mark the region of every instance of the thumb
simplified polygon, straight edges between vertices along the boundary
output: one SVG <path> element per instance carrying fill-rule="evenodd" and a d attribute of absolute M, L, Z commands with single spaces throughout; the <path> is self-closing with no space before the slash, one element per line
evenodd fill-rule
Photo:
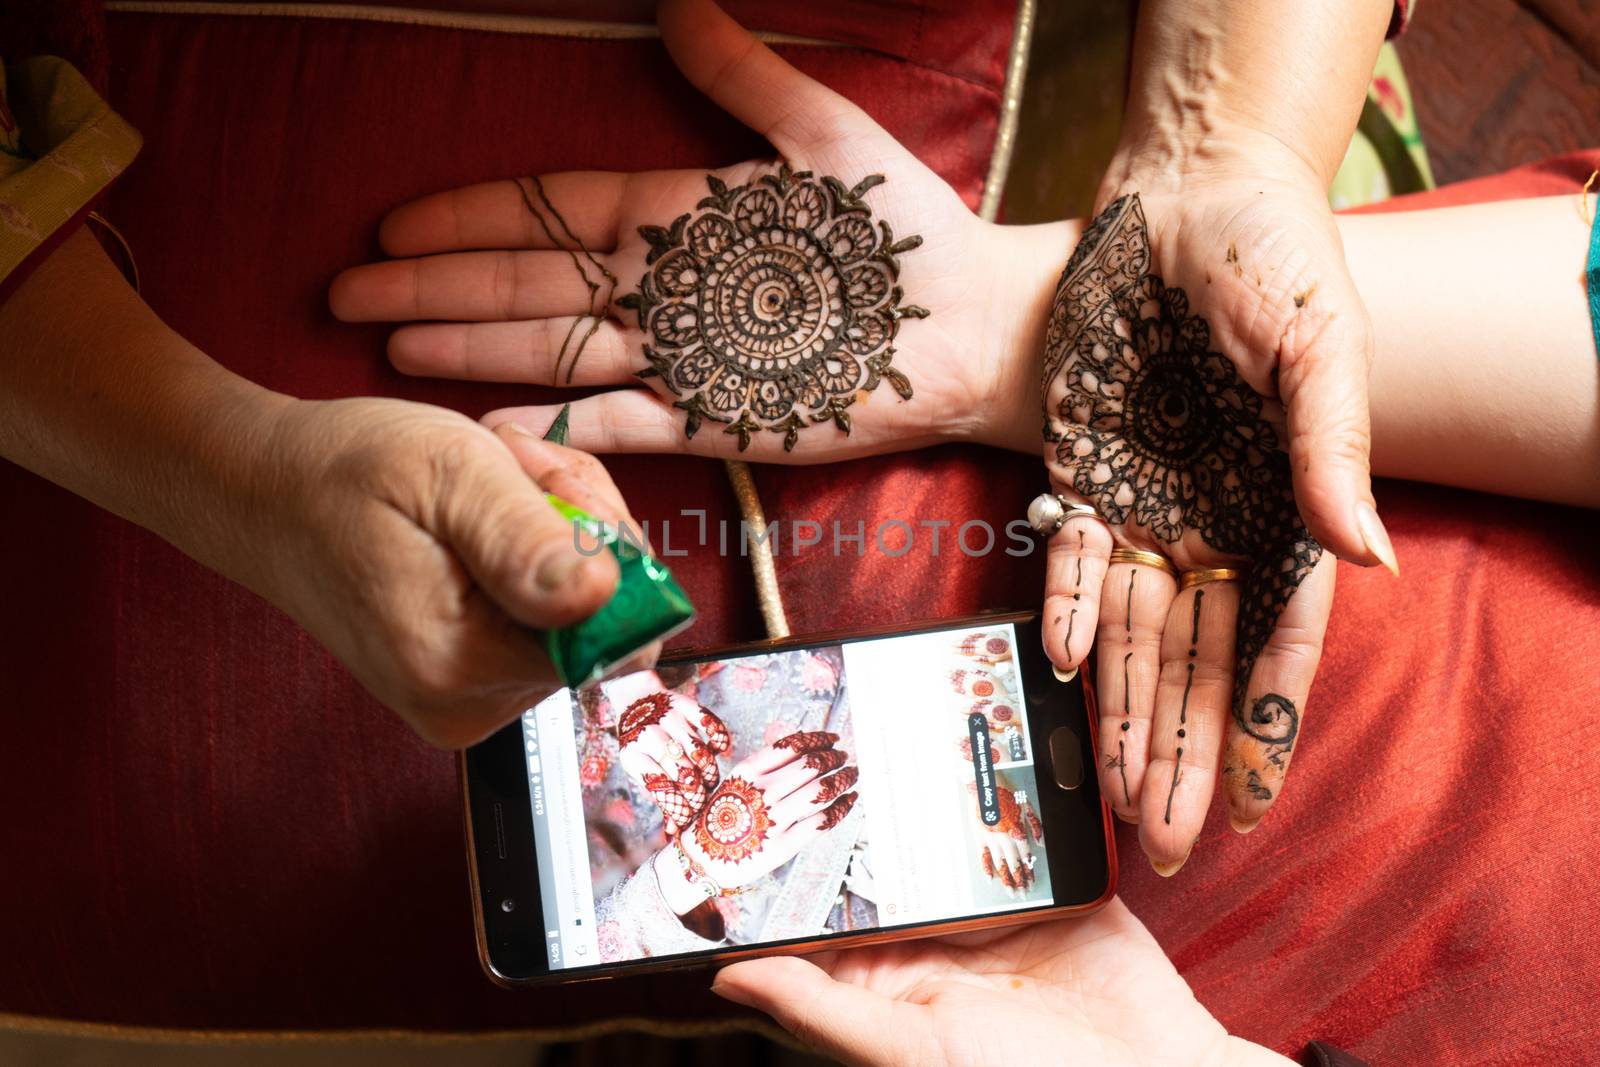
<path fill-rule="evenodd" d="M 863 133 L 878 132 L 878 126 L 855 105 L 794 68 L 708 0 L 663 0 L 657 15 L 665 46 L 685 77 L 719 106 L 770 141 L 783 158 L 801 160 L 828 143 Z"/>
<path fill-rule="evenodd" d="M 614 591 L 619 577 L 614 558 L 590 538 L 577 539 L 573 526 L 544 499 L 544 491 L 525 473 L 509 451 L 497 450 L 485 461 L 480 451 L 448 473 L 438 508 L 441 535 L 471 577 L 504 612 L 519 623 L 544 630 L 565 626 L 587 618 L 604 605 Z"/>
<path fill-rule="evenodd" d="M 1371 327 L 1365 309 L 1346 272 L 1339 292 L 1317 297 L 1322 308 L 1306 307 L 1284 334 L 1280 353 L 1279 390 L 1286 409 L 1289 453 L 1297 505 L 1311 533 L 1336 556 L 1370 566 L 1381 564 L 1397 575 L 1398 566 L 1389 536 L 1378 516 L 1371 488 L 1368 380 L 1372 346 Z"/>
<path fill-rule="evenodd" d="M 925 1008 L 890 999 L 879 993 L 837 981 L 813 963 L 799 958 L 778 956 L 733 963 L 717 973 L 711 991 L 731 1001 L 764 1012 L 806 1046 L 849 1064 L 895 1064 L 932 1061 L 939 1051 L 931 1047 L 930 1030 L 921 1016 Z"/>

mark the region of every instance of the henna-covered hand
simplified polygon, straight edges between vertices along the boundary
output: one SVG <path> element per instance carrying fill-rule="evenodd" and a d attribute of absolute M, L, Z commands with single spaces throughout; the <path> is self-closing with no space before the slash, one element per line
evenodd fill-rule
<path fill-rule="evenodd" d="M 1097 632 L 1102 790 L 1119 814 L 1141 824 L 1141 839 L 1158 870 L 1169 874 L 1185 859 L 1205 819 L 1226 729 L 1225 781 L 1235 823 L 1245 830 L 1261 817 L 1282 785 L 1331 606 L 1333 563 L 1300 520 L 1282 434 L 1281 409 L 1247 385 L 1181 290 L 1166 285 L 1156 271 L 1140 198 L 1135 193 L 1113 202 L 1085 231 L 1061 277 L 1047 328 L 1044 365 L 1045 459 L 1059 493 L 1094 506 L 1106 523 L 1080 518 L 1067 522 L 1051 541 L 1044 629 L 1047 650 L 1059 667 L 1077 666 Z M 1158 568 L 1134 563 L 1108 564 L 1112 543 L 1158 553 L 1184 570 L 1227 567 L 1240 570 L 1243 580 L 1212 582 L 1179 592 L 1176 580 Z"/>
<path fill-rule="evenodd" d="M 674 836 L 693 821 L 721 780 L 716 756 L 730 750 L 733 741 L 725 725 L 711 710 L 678 693 L 657 689 L 636 696 L 624 705 L 616 723 L 621 763 L 631 778 L 651 796 L 661 810 L 665 835 Z"/>
<path fill-rule="evenodd" d="M 747 886 L 793 858 L 802 848 L 839 824 L 852 809 L 859 795 L 854 790 L 858 775 L 845 752 L 836 748 L 839 736 L 828 732 L 802 732 L 785 737 L 758 751 L 733 767 L 677 842 L 687 860 L 684 881 L 727 891 Z"/>
<path fill-rule="evenodd" d="M 967 782 L 967 788 L 984 834 L 976 856 L 979 868 L 987 879 L 1000 883 L 1013 898 L 1022 899 L 1037 880 L 1036 865 L 1038 861 L 1031 844 L 1043 844 L 1042 826 L 1025 792 L 1014 788 L 1001 776 L 997 776 L 996 796 L 999 804 L 1000 818 L 993 827 L 982 824 L 982 806 L 978 806 L 976 782 Z"/>
<path fill-rule="evenodd" d="M 596 452 L 682 452 L 783 462 L 821 462 L 951 440 L 977 440 L 1028 451 L 1030 432 L 1024 413 L 1037 403 L 1034 361 L 1065 226 L 1001 227 L 981 222 L 954 191 L 853 104 L 800 73 L 705 0 L 668 0 L 659 8 L 663 40 L 684 75 L 726 110 L 770 139 L 778 157 L 714 170 L 559 174 L 495 182 L 422 198 L 391 213 L 379 233 L 385 252 L 402 258 L 352 269 L 336 279 L 329 296 L 336 315 L 349 320 L 424 320 L 394 331 L 389 358 L 406 373 L 573 387 L 633 385 L 575 401 L 571 445 Z M 541 434 L 560 408 L 549 404 L 490 412 L 487 425 L 514 422 Z"/>

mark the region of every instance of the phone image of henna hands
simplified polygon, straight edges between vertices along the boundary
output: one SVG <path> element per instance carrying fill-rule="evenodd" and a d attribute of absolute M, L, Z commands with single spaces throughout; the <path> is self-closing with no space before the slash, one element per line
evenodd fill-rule
<path fill-rule="evenodd" d="M 676 838 L 682 854 L 685 880 L 698 885 L 706 896 L 737 892 L 783 865 L 812 842 L 839 826 L 854 808 L 859 796 L 855 788 L 859 775 L 846 752 L 835 747 L 840 739 L 837 734 L 813 731 L 793 734 L 755 752 L 732 768 L 701 809 Z"/>
<path fill-rule="evenodd" d="M 976 631 L 965 635 L 955 644 L 955 651 L 960 655 L 977 663 L 991 666 L 1013 660 L 1012 640 L 1004 631 Z"/>
<path fill-rule="evenodd" d="M 663 833 L 670 838 L 676 836 L 698 816 L 722 778 L 716 755 L 730 751 L 733 740 L 727 727 L 713 712 L 688 697 L 664 690 L 643 695 L 629 703 L 618 718 L 617 731 L 622 767 L 654 801 L 662 813 Z"/>

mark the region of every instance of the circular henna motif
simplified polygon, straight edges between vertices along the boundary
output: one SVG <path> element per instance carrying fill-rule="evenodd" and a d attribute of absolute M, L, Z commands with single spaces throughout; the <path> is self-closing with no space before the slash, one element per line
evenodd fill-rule
<path fill-rule="evenodd" d="M 619 302 L 638 311 L 640 328 L 650 336 L 644 352 L 652 365 L 640 377 L 659 377 L 688 417 L 685 430 L 691 438 L 705 420 L 724 423 L 743 451 L 758 430 L 783 433 L 785 450 L 794 448 L 800 428 L 830 421 L 849 433 L 848 408 L 859 393 L 887 380 L 902 398 L 911 399 L 913 389 L 904 375 L 890 366 L 900 319 L 926 316 L 926 309 L 901 303 L 898 255 L 921 245 L 919 236 L 896 241 L 886 221 L 874 225 L 863 195 L 884 179 L 874 174 L 850 189 L 834 178 L 783 168 L 734 189 L 708 175 L 709 196 L 667 228 L 646 225 L 639 231 L 651 246 L 639 291 Z"/>
<path fill-rule="evenodd" d="M 661 721 L 671 708 L 670 696 L 662 691 L 636 700 L 625 709 L 618 722 L 617 730 L 619 743 L 623 746 L 627 746 L 637 739 L 647 727 Z"/>
<path fill-rule="evenodd" d="M 1240 717 L 1240 725 L 1248 735 L 1269 744 L 1288 745 L 1294 741 L 1298 732 L 1298 713 L 1293 701 L 1276 693 L 1268 693 L 1254 702 L 1248 714 Z"/>
<path fill-rule="evenodd" d="M 761 790 L 740 776 L 726 780 L 706 806 L 695 826 L 695 841 L 708 859 L 718 862 L 737 864 L 760 850 L 772 828 L 769 810 Z"/>

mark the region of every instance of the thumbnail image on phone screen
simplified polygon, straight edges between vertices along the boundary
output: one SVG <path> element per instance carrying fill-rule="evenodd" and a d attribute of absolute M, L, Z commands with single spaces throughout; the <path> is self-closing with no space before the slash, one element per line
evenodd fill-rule
<path fill-rule="evenodd" d="M 960 627 L 679 662 L 552 695 L 522 716 L 521 730 L 546 971 L 565 972 L 666 956 L 697 955 L 1049 907 L 1057 904 L 1046 819 L 1066 820 L 1059 796 L 1040 797 L 1039 746 L 1027 707 L 1030 686 L 1060 688 L 1037 649 L 1037 623 L 1024 630 L 1033 648 L 1021 655 L 1016 622 L 979 620 Z"/>

